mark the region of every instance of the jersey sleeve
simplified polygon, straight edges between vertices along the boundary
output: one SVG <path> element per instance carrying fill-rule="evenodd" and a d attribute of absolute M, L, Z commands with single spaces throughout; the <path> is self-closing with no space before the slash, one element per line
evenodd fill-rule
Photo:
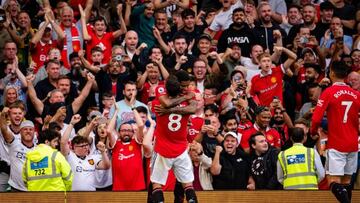
<path fill-rule="evenodd" d="M 312 118 L 311 133 L 313 135 L 317 133 L 317 130 L 320 125 L 321 121 L 329 103 L 329 91 L 324 91 L 321 95 L 314 110 Z"/>
<path fill-rule="evenodd" d="M 158 97 L 163 96 L 167 94 L 166 90 L 164 86 L 158 86 L 157 88 L 156 86 L 155 92 L 156 98 L 160 98 Z"/>

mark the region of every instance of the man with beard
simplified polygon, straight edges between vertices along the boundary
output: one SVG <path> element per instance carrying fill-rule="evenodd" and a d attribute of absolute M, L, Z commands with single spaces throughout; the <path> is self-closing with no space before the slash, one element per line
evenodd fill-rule
<path fill-rule="evenodd" d="M 267 141 L 265 136 L 260 132 L 256 132 L 256 133 L 252 135 L 249 139 L 250 152 L 251 160 L 251 175 L 255 182 L 255 189 L 269 189 L 273 190 L 282 188 L 281 184 L 277 180 L 276 169 L 277 171 L 277 158 L 279 151 L 273 147 L 269 145 Z"/>
<path fill-rule="evenodd" d="M 175 72 L 181 69 L 187 71 L 188 73 L 192 73 L 192 69 L 194 62 L 194 57 L 192 56 L 185 52 L 187 52 L 188 44 L 186 40 L 186 37 L 182 35 L 175 35 L 173 41 L 175 53 L 174 53 L 170 56 L 166 58 L 164 64 L 167 69 L 170 73 Z"/>
<path fill-rule="evenodd" d="M 287 114 L 285 109 L 281 106 L 279 102 L 275 102 L 279 105 L 273 107 L 274 111 L 274 115 L 272 121 L 271 120 L 272 125 L 272 129 L 273 128 L 279 133 L 281 142 L 281 146 L 282 148 L 287 141 L 288 143 L 289 137 L 289 133 L 288 135 L 289 128 L 292 128 L 293 126 L 292 122 L 290 118 Z"/>
<path fill-rule="evenodd" d="M 163 51 L 167 54 L 170 52 L 170 49 L 168 45 L 172 38 L 174 33 L 171 31 L 170 26 L 168 23 L 168 19 L 167 16 L 166 11 L 162 10 L 157 10 L 155 13 L 155 27 L 153 31 L 153 33 L 158 42 L 158 43 Z"/>
<path fill-rule="evenodd" d="M 80 9 L 82 24 L 83 23 L 82 27 L 84 36 L 84 40 L 85 40 L 87 44 L 86 49 L 86 54 L 88 58 L 90 63 L 92 63 L 91 57 L 91 51 L 95 46 L 99 47 L 103 51 L 104 57 L 101 63 L 104 64 L 108 64 L 111 58 L 111 49 L 113 41 L 120 36 L 126 33 L 127 30 L 125 24 L 122 14 L 122 5 L 118 3 L 117 9 L 117 13 L 119 17 L 119 21 L 120 23 L 121 29 L 111 32 L 106 32 L 107 26 L 105 18 L 101 16 L 97 16 L 94 20 L 93 26 L 86 27 L 86 17 L 84 11 Z"/>
<path fill-rule="evenodd" d="M 237 8 L 233 10 L 232 15 L 232 20 L 233 22 L 228 29 L 224 30 L 219 40 L 217 45 L 219 54 L 220 53 L 225 52 L 226 48 L 232 43 L 238 43 L 241 48 L 242 52 L 242 56 L 249 57 L 250 55 L 250 50 L 255 41 L 255 37 L 254 34 L 250 28 L 245 21 L 245 17 L 244 10 L 241 8 Z"/>
<path fill-rule="evenodd" d="M 137 100 L 136 99 L 137 91 L 136 87 L 136 83 L 131 81 L 127 81 L 124 85 L 123 96 L 124 94 L 124 99 L 123 99 L 115 103 L 119 108 L 119 111 L 115 114 L 117 114 L 116 119 L 116 127 L 117 131 L 120 127 L 120 124 L 135 120 L 134 116 L 133 109 L 139 106 L 143 106 L 148 110 L 147 105 Z M 115 113 L 115 106 L 113 106 L 110 111 L 109 116 L 112 117 Z"/>
<path fill-rule="evenodd" d="M 100 101 L 104 92 L 109 92 L 110 90 L 115 97 L 117 102 L 118 101 L 124 98 L 123 89 L 124 91 L 125 82 L 128 81 L 136 81 L 137 77 L 137 73 L 135 68 L 133 66 L 129 67 L 125 66 L 123 59 L 117 60 L 120 58 L 115 57 L 114 56 L 108 65 L 108 66 L 106 70 L 98 68 L 95 72 L 97 72 L 95 76 L 99 91 L 99 101 Z"/>
<path fill-rule="evenodd" d="M 21 122 L 20 129 L 20 138 L 15 136 L 12 132 L 8 130 L 6 118 L 6 113 L 2 112 L 0 117 L 0 121 L 1 133 L 4 140 L 8 145 L 9 153 L 10 173 L 9 184 L 13 191 L 25 191 L 27 190 L 24 183 L 22 179 L 22 169 L 25 162 L 27 152 L 34 150 L 35 146 L 34 142 L 33 142 L 35 134 L 34 126 L 33 122 L 29 121 L 25 121 Z"/>
<path fill-rule="evenodd" d="M 65 97 L 63 93 L 58 89 L 55 89 L 49 92 L 49 96 L 48 100 L 49 104 L 45 104 L 38 98 L 35 90 L 32 84 L 32 79 L 33 81 L 34 77 L 32 74 L 30 77 L 29 75 L 27 79 L 28 89 L 28 95 L 38 114 L 42 116 L 43 119 L 47 115 L 48 115 L 51 108 L 51 106 L 56 105 L 61 102 L 65 103 Z M 93 76 L 89 74 L 87 76 L 87 80 L 88 80 L 86 84 L 80 93 L 79 96 L 74 99 L 70 104 L 66 104 L 66 113 L 67 111 L 66 117 L 64 121 L 66 123 L 68 123 L 73 115 L 77 113 L 86 99 L 94 82 L 94 76 Z"/>
<path fill-rule="evenodd" d="M 251 175 L 251 166 L 250 157 L 242 150 L 238 148 L 239 142 L 240 144 L 240 139 L 236 133 L 232 132 L 229 132 L 224 135 L 224 141 L 223 146 L 220 145 L 216 146 L 216 150 L 215 154 L 210 171 L 213 176 L 213 184 L 214 190 L 229 189 L 242 189 L 255 190 L 255 183 Z"/>
<path fill-rule="evenodd" d="M 311 36 L 315 36 L 316 40 L 319 42 L 326 30 L 326 28 L 321 27 L 317 26 L 316 21 L 316 9 L 314 5 L 312 4 L 307 4 L 303 6 L 302 14 L 304 22 L 303 24 L 300 24 L 292 27 L 289 32 L 286 43 L 288 48 L 293 43 L 295 38 L 298 34 L 300 31 L 300 27 L 305 27 L 310 29 L 310 34 Z"/>
<path fill-rule="evenodd" d="M 313 111 L 316 105 L 321 92 L 319 89 L 319 84 L 317 83 L 312 83 L 307 86 L 307 88 L 308 102 L 304 103 L 301 108 L 299 112 L 299 118 L 310 118 Z"/>
<path fill-rule="evenodd" d="M 142 144 L 138 142 L 134 135 L 134 130 L 131 124 L 126 122 L 120 125 L 119 133 L 114 134 L 115 128 L 115 122 L 117 115 L 114 115 L 112 119 L 111 125 L 107 126 L 114 132 L 110 139 L 110 147 L 112 150 L 112 162 L 113 184 L 113 191 L 139 191 L 145 189 L 144 173 L 143 169 L 142 158 Z"/>
<path fill-rule="evenodd" d="M 188 8 L 183 11 L 182 10 L 181 16 L 184 23 L 184 27 L 177 32 L 176 34 L 179 34 L 185 36 L 188 44 L 193 43 L 197 44 L 199 37 L 203 32 L 207 25 L 203 25 L 199 26 L 200 25 L 195 25 L 195 12 L 191 9 Z M 194 49 L 196 47 L 192 47 L 193 49 L 188 51 L 193 51 Z"/>
<path fill-rule="evenodd" d="M 309 87 L 315 83 L 318 83 L 321 78 L 320 79 L 321 70 L 320 66 L 318 64 L 310 63 L 306 63 L 305 65 L 304 63 L 305 73 L 305 83 L 298 84 L 297 89 L 297 94 L 298 94 L 297 98 L 301 98 L 301 105 L 309 101 L 309 97 L 308 92 Z"/>
<path fill-rule="evenodd" d="M 8 114 L 9 118 L 10 124 L 6 124 L 5 126 L 7 126 L 7 130 L 13 134 L 16 139 L 20 139 L 20 132 L 21 128 L 20 127 L 25 115 L 25 107 L 23 103 L 19 101 L 17 101 L 9 106 Z M 5 190 L 9 187 L 8 183 L 10 172 L 10 166 L 9 147 L 6 143 L 3 137 L 4 136 L 0 136 L 0 187 L 0 191 L 7 191 Z"/>
<path fill-rule="evenodd" d="M 270 127 L 269 125 L 271 118 L 271 113 L 269 108 L 264 106 L 258 106 L 255 110 L 255 112 L 256 116 L 254 125 L 250 128 L 245 131 L 244 132 L 241 138 L 241 142 L 240 144 L 242 148 L 243 148 L 245 152 L 249 153 L 249 139 L 251 135 L 257 132 L 260 132 L 264 134 L 268 143 L 276 148 L 280 149 L 281 143 L 280 135 L 279 134 L 275 129 Z"/>
<path fill-rule="evenodd" d="M 258 24 L 256 24 L 253 30 L 255 37 L 260 45 L 266 50 L 268 50 L 270 54 L 271 52 L 272 54 L 273 50 L 274 45 L 278 39 L 282 38 L 282 40 L 286 38 L 286 34 L 284 30 L 277 24 L 276 23 L 271 21 L 271 17 L 273 12 L 269 3 L 265 2 L 263 2 L 259 5 L 258 12 L 258 13 L 260 20 Z"/>

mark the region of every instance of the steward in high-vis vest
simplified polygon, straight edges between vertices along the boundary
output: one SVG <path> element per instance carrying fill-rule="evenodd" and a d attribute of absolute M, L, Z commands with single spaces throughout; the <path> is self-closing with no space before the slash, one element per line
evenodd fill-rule
<path fill-rule="evenodd" d="M 29 191 L 70 191 L 72 186 L 72 182 L 73 176 L 70 166 L 63 155 L 56 149 L 59 145 L 60 133 L 53 130 L 46 130 L 39 138 L 39 145 L 31 152 L 27 153 L 22 175 L 26 186 Z"/>
<path fill-rule="evenodd" d="M 294 144 L 293 147 L 279 153 L 278 157 L 277 168 L 277 174 L 278 180 L 283 186 L 285 190 L 318 190 L 318 183 L 324 178 L 325 174 L 324 169 L 322 165 L 320 157 L 316 150 L 302 146 L 306 139 L 303 128 L 294 128 L 290 130 L 291 138 Z"/>

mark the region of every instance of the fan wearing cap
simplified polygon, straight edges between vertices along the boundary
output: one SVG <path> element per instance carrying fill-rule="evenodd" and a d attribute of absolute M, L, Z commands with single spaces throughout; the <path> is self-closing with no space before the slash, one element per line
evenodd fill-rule
<path fill-rule="evenodd" d="M 50 50 L 55 47 L 62 48 L 62 40 L 64 39 L 65 35 L 62 31 L 60 27 L 55 23 L 51 23 L 50 21 L 53 21 L 51 14 L 49 12 L 45 13 L 45 21 L 40 24 L 38 30 L 30 40 L 29 49 L 30 52 L 33 65 L 34 66 L 32 71 L 35 75 L 38 72 L 39 68 L 43 66 L 47 59 L 47 56 Z M 58 37 L 58 39 L 56 40 L 52 40 L 52 36 L 51 36 L 53 29 L 57 33 Z"/>
<path fill-rule="evenodd" d="M 249 146 L 250 148 L 248 141 L 251 135 L 258 131 L 263 133 L 266 137 L 267 140 L 270 145 L 279 149 L 280 149 L 281 145 L 281 141 L 279 133 L 273 128 L 269 127 L 270 121 L 272 116 L 269 108 L 264 106 L 259 106 L 255 109 L 256 119 L 255 117 L 255 122 L 252 127 L 244 131 L 240 144 L 244 151 L 248 153 L 249 151 Z"/>
<path fill-rule="evenodd" d="M 97 16 L 93 21 L 93 25 L 86 26 L 86 18 L 85 14 L 82 9 L 80 9 L 82 26 L 83 37 L 86 42 L 86 54 L 88 57 L 90 64 L 94 61 L 88 56 L 92 56 L 91 51 L 95 46 L 99 47 L 103 51 L 104 57 L 101 63 L 106 65 L 110 61 L 111 57 L 112 42 L 120 36 L 127 32 L 126 26 L 122 14 L 122 4 L 118 4 L 117 9 L 117 13 L 119 17 L 120 29 L 112 32 L 106 32 L 107 28 L 107 24 L 106 19 L 102 16 Z"/>
<path fill-rule="evenodd" d="M 35 146 L 34 142 L 33 142 L 35 134 L 34 125 L 32 121 L 27 120 L 21 122 L 20 129 L 20 139 L 17 139 L 11 130 L 8 130 L 6 118 L 6 113 L 2 112 L 0 118 L 0 123 L 1 133 L 6 143 L 9 145 L 9 150 L 10 172 L 9 184 L 13 191 L 25 191 L 27 190 L 24 183 L 22 179 L 22 169 L 25 162 L 26 154 L 28 152 L 34 150 Z"/>
<path fill-rule="evenodd" d="M 216 146 L 215 157 L 214 157 L 210 171 L 213 176 L 213 186 L 215 190 L 228 189 L 244 189 L 255 190 L 255 183 L 253 179 L 250 174 L 251 166 L 250 158 L 245 152 L 238 148 L 238 146 L 240 143 L 240 138 L 235 132 L 229 132 L 224 135 L 224 139 L 223 146 Z"/>

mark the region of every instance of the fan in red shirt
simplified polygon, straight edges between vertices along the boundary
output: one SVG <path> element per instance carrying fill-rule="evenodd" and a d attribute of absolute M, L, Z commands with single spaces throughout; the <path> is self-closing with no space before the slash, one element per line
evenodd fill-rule
<path fill-rule="evenodd" d="M 333 85 L 325 90 L 321 95 L 315 108 L 312 118 L 312 126 L 311 131 L 312 135 L 316 135 L 324 114 L 326 112 L 328 123 L 328 133 L 326 169 L 326 173 L 328 176 L 328 182 L 333 193 L 339 202 L 351 202 L 351 188 L 350 183 L 352 174 L 356 172 L 357 168 L 358 142 L 359 128 L 360 94 L 344 83 L 350 69 L 344 62 L 335 61 L 331 66 L 329 75 Z"/>
<path fill-rule="evenodd" d="M 122 16 L 122 6 L 120 3 L 117 7 L 117 12 L 119 16 L 119 18 L 121 29 L 117 30 L 113 32 L 106 32 L 107 27 L 106 23 L 105 18 L 101 16 L 97 16 L 94 21 L 94 25 L 92 26 L 82 26 L 83 30 L 84 40 L 85 40 L 87 44 L 86 49 L 86 54 L 88 58 L 90 63 L 92 63 L 91 57 L 91 50 L 96 46 L 100 47 L 103 51 L 104 57 L 102 63 L 103 64 L 108 64 L 111 58 L 111 56 L 112 42 L 127 31 L 124 20 Z"/>
<path fill-rule="evenodd" d="M 46 21 L 41 23 L 38 30 L 33 37 L 30 42 L 30 45 L 31 59 L 35 66 L 33 68 L 33 73 L 36 74 L 40 67 L 42 67 L 47 59 L 47 56 L 49 52 L 52 48 L 57 48 L 61 49 L 61 47 L 57 40 L 51 40 L 52 32 L 53 28 L 51 24 L 50 23 L 49 19 L 46 14 L 45 17 Z M 63 32 L 58 32 L 62 30 L 61 29 L 56 23 L 51 23 L 53 24 L 58 35 L 58 39 L 60 43 L 65 36 Z"/>
<path fill-rule="evenodd" d="M 145 189 L 145 185 L 144 172 L 142 158 L 142 144 L 138 142 L 140 133 L 136 133 L 136 136 L 134 136 L 134 130 L 131 123 L 122 123 L 120 126 L 119 133 L 115 130 L 116 120 L 118 108 L 116 106 L 116 111 L 114 115 L 108 125 L 108 130 L 112 135 L 109 144 L 112 151 L 112 165 L 113 187 L 113 191 L 137 191 Z"/>
<path fill-rule="evenodd" d="M 288 57 L 284 64 L 277 66 L 272 68 L 273 65 L 271 59 L 271 55 L 268 53 L 263 53 L 258 56 L 258 59 L 261 70 L 260 74 L 254 76 L 251 81 L 251 87 L 250 94 L 253 96 L 257 96 L 259 101 L 260 105 L 269 106 L 272 101 L 274 96 L 277 96 L 282 103 L 283 99 L 283 93 L 282 95 L 283 82 L 282 80 L 284 75 L 295 61 L 297 57 L 295 53 L 283 47 L 275 47 L 285 53 Z"/>
<path fill-rule="evenodd" d="M 192 183 L 194 179 L 192 164 L 191 160 L 187 151 L 188 144 L 187 139 L 187 125 L 190 114 L 196 113 L 196 101 L 192 99 L 192 97 L 184 101 L 184 97 L 180 94 L 187 94 L 187 89 L 190 82 L 189 76 L 186 71 L 179 70 L 176 74 L 176 76 L 170 76 L 166 82 L 165 87 L 167 93 L 152 102 L 152 109 L 155 111 L 158 125 L 154 134 L 156 138 L 154 151 L 156 152 L 156 156 L 153 161 L 154 163 L 152 169 L 151 179 L 153 186 L 152 198 L 154 202 L 164 202 L 164 198 L 162 190 L 162 186 L 166 183 L 169 169 L 172 168 L 177 179 L 183 185 L 187 201 L 197 202 L 196 195 Z M 171 100 L 173 101 L 168 102 L 174 106 L 163 105 L 165 99 Z"/>
<path fill-rule="evenodd" d="M 244 150 L 245 152 L 249 153 L 249 143 L 248 141 L 252 134 L 256 133 L 257 132 L 262 132 L 265 136 L 267 141 L 270 145 L 279 149 L 280 149 L 281 145 L 280 141 L 281 141 L 279 133 L 274 129 L 269 127 L 269 125 L 271 118 L 271 113 L 269 108 L 267 107 L 262 106 L 258 106 L 255 111 L 256 117 L 255 122 L 253 126 L 247 130 L 244 131 L 242 135 L 240 145 Z"/>

